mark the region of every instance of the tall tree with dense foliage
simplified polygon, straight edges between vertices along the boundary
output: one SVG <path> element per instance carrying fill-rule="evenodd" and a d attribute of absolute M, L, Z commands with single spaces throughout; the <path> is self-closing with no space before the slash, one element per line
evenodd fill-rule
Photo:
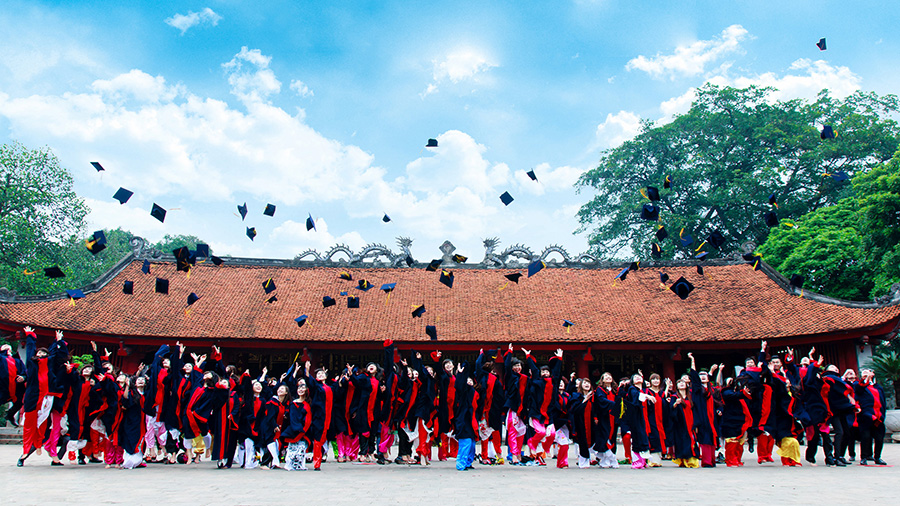
<path fill-rule="evenodd" d="M 662 258 L 690 258 L 701 241 L 717 228 L 726 238 L 722 251 L 735 251 L 744 241 L 764 242 L 770 231 L 763 218 L 766 212 L 775 211 L 780 219 L 793 219 L 852 195 L 850 184 L 826 176 L 841 171 L 853 177 L 889 159 L 899 145 L 900 129 L 888 116 L 899 110 L 897 97 L 858 92 L 841 100 L 822 90 L 814 103 L 803 100 L 772 101 L 772 88 L 751 87 L 740 89 L 707 85 L 700 89 L 690 111 L 661 126 L 644 121 L 640 135 L 616 148 L 604 151 L 598 167 L 583 173 L 577 184 L 579 191 L 589 188 L 597 192 L 578 212 L 582 231 L 590 231 L 589 240 L 593 251 L 603 257 L 634 256 L 648 258 L 658 225 L 666 225 L 670 238 L 662 242 Z M 651 202 L 640 192 L 649 185 L 660 189 L 660 222 L 641 220 L 641 205 Z M 838 135 L 832 139 L 820 139 L 820 128 L 830 124 Z M 692 246 L 683 247 L 678 239 L 681 230 L 697 239 Z M 673 181 L 670 189 L 662 188 L 667 175 Z M 777 210 L 768 203 L 772 194 L 779 206 Z"/>

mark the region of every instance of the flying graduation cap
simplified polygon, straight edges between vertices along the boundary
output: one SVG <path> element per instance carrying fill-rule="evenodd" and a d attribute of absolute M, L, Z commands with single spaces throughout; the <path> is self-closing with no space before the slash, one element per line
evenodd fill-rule
<path fill-rule="evenodd" d="M 684 233 L 684 229 L 682 228 L 679 233 L 679 235 L 680 241 L 683 247 L 687 247 L 692 245 L 694 242 L 693 237 L 689 234 L 685 235 Z"/>
<path fill-rule="evenodd" d="M 667 238 L 668 237 L 668 233 L 664 225 L 660 225 L 658 229 L 655 234 L 656 238 L 661 241 Z"/>
<path fill-rule="evenodd" d="M 368 281 L 364 279 L 360 279 L 359 281 L 358 279 L 358 284 L 357 289 L 364 291 L 367 291 L 373 287 Z"/>
<path fill-rule="evenodd" d="M 546 263 L 541 260 L 536 261 L 531 263 L 528 267 L 528 276 L 529 278 L 536 274 L 546 267 Z"/>
<path fill-rule="evenodd" d="M 273 278 L 268 278 L 267 280 L 262 283 L 263 289 L 264 287 L 265 294 L 268 294 L 277 289 Z"/>
<path fill-rule="evenodd" d="M 384 291 L 386 293 L 391 293 L 394 289 L 396 287 L 396 283 L 386 283 L 381 286 L 380 290 Z"/>
<path fill-rule="evenodd" d="M 827 49 L 826 38 L 822 37 L 824 38 L 820 38 L 816 45 L 820 51 L 824 51 Z"/>
<path fill-rule="evenodd" d="M 347 307 L 350 308 L 359 308 L 360 306 L 360 301 L 359 297 L 353 297 L 351 296 L 347 298 Z"/>
<path fill-rule="evenodd" d="M 660 283 L 664 284 L 665 283 L 669 281 L 669 275 L 666 273 L 661 271 L 660 274 Z"/>
<path fill-rule="evenodd" d="M 248 237 L 252 242 L 257 235 L 257 233 L 255 227 L 247 227 L 246 232 L 245 232 L 247 237 Z"/>
<path fill-rule="evenodd" d="M 150 274 L 150 264 L 149 260 L 144 260 L 141 269 L 144 274 Z"/>
<path fill-rule="evenodd" d="M 625 280 L 627 277 L 628 272 L 630 271 L 629 267 L 625 267 L 615 276 L 614 280 L 619 280 L 617 279 Z"/>
<path fill-rule="evenodd" d="M 831 139 L 835 139 L 836 135 L 831 125 L 824 125 L 822 130 L 820 133 L 820 137 L 822 140 Z"/>
<path fill-rule="evenodd" d="M 651 186 L 646 187 L 646 192 L 642 191 L 642 195 L 652 201 L 659 201 L 660 197 L 658 188 Z"/>
<path fill-rule="evenodd" d="M 437 140 L 432 138 L 433 139 L 428 139 L 425 147 L 427 148 L 438 147 L 438 142 Z"/>
<path fill-rule="evenodd" d="M 530 170 L 526 173 L 531 180 L 536 181 L 537 181 L 537 178 L 535 173 L 533 169 L 531 170 Z"/>
<path fill-rule="evenodd" d="M 297 323 L 298 327 L 302 327 L 307 321 L 309 316 L 305 315 L 301 315 L 301 316 L 293 320 Z"/>
<path fill-rule="evenodd" d="M 152 208 L 150 214 L 155 218 L 162 223 L 164 223 L 167 211 L 157 204 L 153 202 Z"/>
<path fill-rule="evenodd" d="M 523 276 L 522 275 L 521 273 L 516 272 L 514 273 L 506 274 L 504 277 L 510 281 L 516 283 L 518 283 L 519 279 Z"/>
<path fill-rule="evenodd" d="M 683 300 L 685 300 L 694 289 L 694 286 L 682 276 L 670 287 L 670 290 Z"/>
<path fill-rule="evenodd" d="M 574 323 L 568 320 L 565 320 L 564 318 L 562 325 L 566 330 L 567 334 L 569 332 L 571 327 L 574 326 Z"/>
<path fill-rule="evenodd" d="M 662 250 L 661 251 L 661 246 L 657 243 L 653 243 L 651 246 L 651 256 L 658 259 L 661 258 Z"/>
<path fill-rule="evenodd" d="M 82 290 L 78 289 L 67 289 L 66 292 L 67 296 L 70 300 L 71 304 L 74 305 L 76 300 L 81 299 L 85 297 L 85 295 Z"/>
<path fill-rule="evenodd" d="M 419 317 L 420 318 L 425 311 L 426 313 L 426 309 L 424 304 L 416 306 L 415 306 L 412 312 L 412 317 L 415 318 Z"/>
<path fill-rule="evenodd" d="M 842 182 L 847 180 L 851 178 L 849 176 L 846 172 L 842 171 L 837 171 L 834 173 L 828 175 L 833 178 L 835 181 Z"/>
<path fill-rule="evenodd" d="M 209 256 L 209 247 L 207 244 L 199 243 L 196 245 L 196 249 L 194 255 L 195 257 L 199 257 L 208 258 Z"/>
<path fill-rule="evenodd" d="M 43 268 L 45 277 L 52 279 L 63 278 L 65 277 L 65 273 L 57 266 L 52 266 L 54 267 Z"/>
<path fill-rule="evenodd" d="M 435 271 L 440 267 L 442 260 L 438 259 L 433 259 L 426 268 L 426 271 L 431 271 L 431 272 Z"/>
<path fill-rule="evenodd" d="M 382 219 L 382 221 L 385 223 L 387 223 L 391 221 L 391 219 L 385 212 Z"/>
<path fill-rule="evenodd" d="M 776 195 L 773 193 L 769 195 L 768 200 L 769 204 L 773 206 L 774 206 L 777 210 L 778 206 Z"/>
<path fill-rule="evenodd" d="M 97 172 L 105 171 L 104 167 L 98 162 L 90 162 L 93 167 L 94 168 L 95 168 Z"/>
<path fill-rule="evenodd" d="M 246 217 L 248 213 L 248 210 L 246 202 L 242 205 L 237 205 L 237 208 L 242 220 L 243 221 Z"/>
<path fill-rule="evenodd" d="M 717 249 L 720 249 L 722 245 L 727 241 L 724 236 L 719 229 L 715 229 L 709 236 L 706 240 L 707 242 Z"/>
<path fill-rule="evenodd" d="M 155 292 L 163 294 L 168 295 L 169 283 L 168 279 L 160 278 L 156 278 L 155 287 Z"/>
<path fill-rule="evenodd" d="M 306 221 L 306 225 L 307 231 L 314 230 L 316 229 L 315 222 L 312 217 L 310 213 Z"/>
<path fill-rule="evenodd" d="M 456 254 L 452 256 L 453 261 L 460 264 L 464 263 L 467 261 L 468 257 L 462 255 Z"/>
<path fill-rule="evenodd" d="M 352 276 L 349 272 L 345 271 L 342 271 L 339 275 L 339 279 L 345 280 L 352 281 Z"/>
<path fill-rule="evenodd" d="M 432 325 L 427 325 L 425 329 L 425 333 L 429 336 L 430 340 L 435 341 L 437 340 L 437 333 L 436 326 Z"/>
<path fill-rule="evenodd" d="M 193 292 L 192 292 L 188 295 L 187 300 L 187 305 L 190 306 L 192 305 L 200 299 L 200 296 Z"/>
<path fill-rule="evenodd" d="M 264 301 L 268 304 L 273 304 L 271 303 L 277 302 L 277 295 L 274 295 L 270 297 Z"/>
<path fill-rule="evenodd" d="M 134 283 L 131 281 L 126 280 L 123 284 L 123 294 L 127 294 L 129 295 L 133 294 Z"/>
<path fill-rule="evenodd" d="M 95 231 L 89 239 L 84 242 L 88 250 L 94 255 L 100 252 L 106 248 L 107 240 L 103 231 L 99 230 Z"/>
<path fill-rule="evenodd" d="M 765 223 L 769 228 L 778 226 L 779 222 L 776 212 L 767 212 L 764 216 Z"/>
<path fill-rule="evenodd" d="M 641 213 L 641 218 L 645 220 L 652 221 L 658 221 L 659 217 L 659 209 L 657 206 L 648 203 L 643 205 Z"/>
<path fill-rule="evenodd" d="M 442 269 L 439 280 L 443 284 L 449 288 L 453 288 L 454 276 L 453 272 L 445 269 Z"/>
<path fill-rule="evenodd" d="M 267 216 L 273 217 L 275 213 L 276 207 L 275 205 L 271 204 L 267 204 L 265 210 L 264 208 L 263 214 Z"/>
<path fill-rule="evenodd" d="M 120 202 L 120 205 L 124 205 L 131 197 L 134 193 L 122 187 L 120 187 L 113 196 L 113 200 L 114 199 Z"/>
<path fill-rule="evenodd" d="M 323 308 L 331 307 L 336 305 L 336 300 L 333 298 L 329 296 L 323 296 L 323 302 L 322 300 Z"/>
<path fill-rule="evenodd" d="M 666 189 L 670 189 L 671 187 L 672 182 L 670 174 L 669 176 L 668 174 L 665 178 L 663 186 Z"/>
<path fill-rule="evenodd" d="M 510 195 L 508 191 L 505 191 L 500 197 L 500 199 L 505 206 L 507 206 L 514 201 L 514 198 Z"/>
<path fill-rule="evenodd" d="M 225 262 L 221 259 L 221 258 L 214 255 L 212 255 L 209 257 L 212 263 L 217 266 L 218 266 Z"/>
<path fill-rule="evenodd" d="M 797 288 L 802 290 L 805 279 L 803 276 L 797 274 L 793 274 L 790 279 L 790 286 Z"/>

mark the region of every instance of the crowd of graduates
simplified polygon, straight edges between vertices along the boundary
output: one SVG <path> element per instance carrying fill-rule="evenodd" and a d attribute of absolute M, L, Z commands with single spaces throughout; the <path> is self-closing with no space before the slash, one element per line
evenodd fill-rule
<path fill-rule="evenodd" d="M 651 374 L 646 382 L 641 371 L 616 381 L 606 372 L 597 383 L 563 373 L 563 350 L 557 350 L 547 364 L 538 364 L 528 349 L 517 357 L 512 346 L 480 352 L 474 363 L 457 363 L 435 351 L 424 357 L 413 349 L 401 356 L 390 339 L 384 342 L 384 362 L 347 367 L 334 373 L 297 362 L 277 378 L 226 365 L 217 346 L 207 355 L 185 354 L 185 345 L 161 346 L 150 364 L 131 375 L 118 371 L 92 342 L 93 363 L 75 364 L 60 330 L 49 348 L 38 348 L 34 331 L 25 327 L 24 360 L 8 344 L 0 348 L 0 405 L 12 403 L 6 418 L 23 426 L 23 452 L 18 467 L 34 453 L 46 452 L 54 466 L 64 465 L 63 458 L 79 465 L 96 464 L 131 469 L 155 463 L 192 465 L 206 458 L 221 468 L 280 468 L 291 470 L 320 469 L 331 447 L 337 461 L 430 465 L 436 445 L 438 460 L 454 458 L 458 470 L 472 469 L 476 459 L 483 465 L 545 465 L 555 452 L 557 468 L 568 467 L 569 446 L 574 445 L 578 468 L 659 467 L 665 459 L 680 467 L 742 466 L 745 444 L 760 463 L 774 462 L 773 450 L 785 467 L 815 463 L 820 446 L 826 466 L 845 466 L 854 459 L 857 441 L 862 465 L 887 465 L 880 457 L 885 433 L 885 395 L 871 370 L 841 372 L 811 352 L 799 359 L 789 347 L 783 355 L 769 353 L 764 340 L 757 358 L 749 358 L 733 377 L 725 377 L 724 364 L 698 371 L 693 355 L 688 373 L 674 380 Z M 620 436 L 625 458 L 616 458 Z M 801 457 L 800 440 L 806 440 L 806 454 Z M 501 450 L 504 433 L 508 452 Z"/>

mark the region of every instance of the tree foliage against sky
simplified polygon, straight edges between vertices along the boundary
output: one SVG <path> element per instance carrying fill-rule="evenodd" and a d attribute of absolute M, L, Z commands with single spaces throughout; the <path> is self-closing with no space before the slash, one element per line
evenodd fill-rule
<path fill-rule="evenodd" d="M 853 177 L 891 158 L 898 145 L 900 130 L 889 115 L 898 111 L 897 97 L 858 92 L 842 100 L 833 98 L 824 89 L 813 103 L 804 100 L 770 101 L 772 89 L 755 87 L 738 89 L 707 84 L 699 90 L 690 111 L 659 127 L 645 121 L 640 135 L 616 148 L 604 151 L 597 168 L 584 172 L 577 183 L 580 192 L 590 188 L 596 193 L 577 212 L 582 231 L 590 231 L 589 242 L 594 253 L 607 258 L 649 257 L 657 225 L 665 225 L 671 237 L 661 243 L 663 259 L 693 257 L 695 247 L 716 228 L 727 238 L 722 252 L 736 251 L 744 241 L 763 243 L 770 232 L 762 216 L 772 209 L 767 198 L 773 193 L 779 204 L 777 212 L 779 219 L 794 219 L 817 209 L 834 204 L 854 193 L 850 185 L 825 176 L 842 170 Z M 646 222 L 639 217 L 642 205 L 649 202 L 639 191 L 648 186 L 660 188 L 660 222 Z M 824 124 L 832 125 L 838 134 L 836 139 L 820 140 L 819 131 Z M 682 247 L 677 237 L 681 229 L 698 240 L 693 246 Z M 662 189 L 666 175 L 674 181 L 671 189 Z"/>

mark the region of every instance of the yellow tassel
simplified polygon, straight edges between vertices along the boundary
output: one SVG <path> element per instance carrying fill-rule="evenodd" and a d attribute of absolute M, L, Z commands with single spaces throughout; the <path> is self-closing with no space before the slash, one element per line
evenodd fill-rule
<path fill-rule="evenodd" d="M 75 300 L 74 298 L 70 298 L 70 306 L 73 306 L 74 307 L 76 303 L 75 304 Z"/>
<path fill-rule="evenodd" d="M 568 334 L 570 331 L 571 327 L 566 327 L 566 333 Z"/>
<path fill-rule="evenodd" d="M 800 296 L 802 299 L 803 295 L 803 288 L 801 288 Z"/>
<path fill-rule="evenodd" d="M 683 236 L 684 227 L 683 229 L 682 227 L 679 233 L 679 238 L 682 238 Z"/>
<path fill-rule="evenodd" d="M 777 210 L 779 206 L 778 205 L 776 201 L 774 204 L 773 202 L 773 205 Z"/>
<path fill-rule="evenodd" d="M 299 350 L 296 354 L 294 359 L 292 363 L 297 363 L 297 359 L 299 358 L 300 354 Z"/>
<path fill-rule="evenodd" d="M 644 189 L 642 188 L 640 191 L 641 195 L 645 198 L 649 199 L 648 195 L 646 194 Z"/>
<path fill-rule="evenodd" d="M 699 251 L 706 243 L 706 241 L 703 241 L 695 250 L 695 252 Z"/>
<path fill-rule="evenodd" d="M 498 288 L 498 291 L 501 291 L 506 288 L 509 284 L 509 282 L 505 283 L 505 284 Z"/>
<path fill-rule="evenodd" d="M 186 307 L 185 311 L 185 315 L 187 318 L 190 314 L 190 309 L 187 309 Z"/>
<path fill-rule="evenodd" d="M 191 270 L 191 266 L 189 264 L 186 274 L 186 279 L 189 279 L 190 277 Z"/>
<path fill-rule="evenodd" d="M 35 271 L 29 272 L 26 267 L 26 269 L 23 270 L 23 274 L 27 276 L 33 275 L 34 274 L 39 271 Z"/>
<path fill-rule="evenodd" d="M 390 300 L 392 294 L 393 293 L 389 292 L 385 301 L 385 304 L 387 304 Z"/>

